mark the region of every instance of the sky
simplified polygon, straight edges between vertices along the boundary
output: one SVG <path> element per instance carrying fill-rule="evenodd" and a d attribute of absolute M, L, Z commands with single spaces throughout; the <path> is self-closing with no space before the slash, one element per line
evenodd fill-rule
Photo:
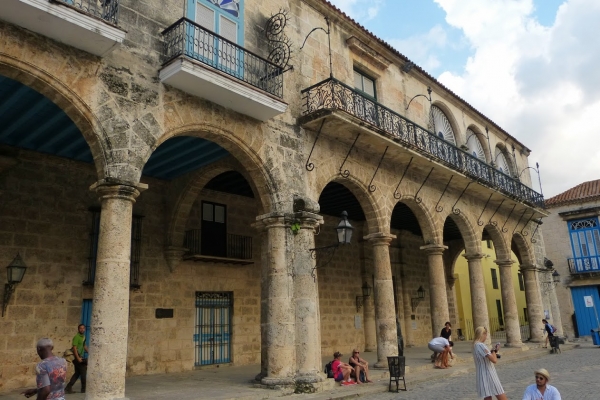
<path fill-rule="evenodd" d="M 533 168 L 538 161 L 544 197 L 548 199 L 586 181 L 600 179 L 600 92 L 600 0 L 328 0 L 375 35 L 391 45 L 481 112 L 530 149 L 529 164 Z M 537 175 L 533 172 L 533 188 L 539 192 Z"/>

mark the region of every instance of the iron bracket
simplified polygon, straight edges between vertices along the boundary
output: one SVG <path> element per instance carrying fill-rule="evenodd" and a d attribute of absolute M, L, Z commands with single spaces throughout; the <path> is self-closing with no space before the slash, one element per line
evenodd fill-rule
<path fill-rule="evenodd" d="M 324 266 L 330 262 L 333 258 L 335 252 L 339 246 L 339 243 L 335 243 L 337 244 L 332 245 L 314 248 L 309 249 L 310 254 L 312 259 L 317 260 L 317 253 L 325 254 L 326 259 L 327 260 L 320 264 L 315 264 L 311 271 L 311 275 L 316 283 L 316 277 L 315 273 L 316 269 Z"/>
<path fill-rule="evenodd" d="M 476 181 L 472 181 L 467 184 L 467 185 L 463 190 L 460 195 L 455 202 L 452 207 L 452 212 L 456 215 L 460 215 L 461 213 L 460 209 L 455 207 L 457 204 L 471 184 L 475 182 Z"/>
<path fill-rule="evenodd" d="M 398 184 L 394 192 L 394 198 L 396 199 L 400 199 L 401 197 L 401 196 L 398 192 L 399 187 L 403 180 L 412 162 L 413 158 L 412 156 L 407 165 Z"/>
<path fill-rule="evenodd" d="M 523 227 L 521 231 L 521 233 L 523 236 L 527 236 L 529 233 L 530 232 L 526 231 L 525 230 L 533 218 L 535 214 L 535 210 L 534 210 L 529 218 L 527 222 Z"/>
<path fill-rule="evenodd" d="M 483 210 L 482 211 L 480 216 L 479 216 L 477 224 L 480 226 L 482 226 L 484 225 L 484 221 L 481 220 L 482 217 L 493 195 L 493 193 L 491 193 L 490 196 L 487 201 L 485 205 Z"/>
<path fill-rule="evenodd" d="M 517 203 L 515 203 L 503 225 L 501 229 L 502 232 L 506 233 L 509 230 L 506 228 L 505 227 L 513 212 L 516 207 Z"/>
<path fill-rule="evenodd" d="M 339 169 L 339 172 L 342 177 L 347 178 L 349 177 L 350 173 L 347 169 L 342 172 L 343 167 L 349 156 L 357 141 L 360 136 L 360 132 L 356 137 L 345 158 Z"/>
<path fill-rule="evenodd" d="M 373 193 L 377 188 L 376 186 L 372 184 L 375 177 L 388 150 L 389 146 L 386 146 L 386 147 L 377 167 L 373 176 L 370 182 L 368 187 L 368 191 L 371 193 Z"/>
<path fill-rule="evenodd" d="M 313 163 L 309 162 L 313 152 L 316 144 L 320 135 L 325 122 L 327 121 L 324 118 L 320 127 L 314 142 L 308 157 L 305 167 L 307 171 L 313 171 L 315 167 Z"/>
<path fill-rule="evenodd" d="M 414 198 L 416 203 L 419 204 L 423 201 L 422 200 L 421 198 L 417 196 L 427 181 L 429 177 L 434 169 L 434 167 L 432 167 L 430 171 L 421 185 L 417 192 L 415 193 Z"/>
<path fill-rule="evenodd" d="M 505 200 L 506 199 L 503 199 L 490 218 L 488 224 L 493 224 L 491 225 L 497 226 L 497 222 L 496 221 L 492 221 L 492 219 L 496 214 L 503 204 Z"/>
<path fill-rule="evenodd" d="M 454 175 L 452 175 L 449 180 L 445 187 L 443 192 L 438 201 L 436 204 L 435 208 L 436 212 L 442 212 L 444 208 L 442 207 L 444 206 L 439 206 L 439 204 L 443 197 L 448 187 L 452 180 Z"/>
<path fill-rule="evenodd" d="M 536 233 L 539 228 L 539 227 L 542 223 L 542 219 L 540 218 L 537 222 L 536 220 L 537 225 L 535 230 L 534 231 L 532 235 L 531 242 L 532 243 L 537 243 L 537 240 L 534 238 Z"/>
<path fill-rule="evenodd" d="M 519 224 L 527 211 L 527 208 L 525 208 L 513 230 L 511 235 L 515 235 L 514 234 Z"/>

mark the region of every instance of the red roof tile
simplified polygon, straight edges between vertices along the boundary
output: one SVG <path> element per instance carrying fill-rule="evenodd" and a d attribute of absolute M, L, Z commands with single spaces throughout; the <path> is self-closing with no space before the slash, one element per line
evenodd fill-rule
<path fill-rule="evenodd" d="M 547 207 L 563 205 L 573 203 L 580 203 L 590 201 L 600 197 L 600 179 L 598 180 L 590 181 L 582 183 L 576 186 L 545 201 Z"/>

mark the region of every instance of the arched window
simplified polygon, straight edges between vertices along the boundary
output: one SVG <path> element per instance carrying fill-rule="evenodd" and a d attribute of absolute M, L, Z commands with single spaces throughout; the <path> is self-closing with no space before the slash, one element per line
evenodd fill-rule
<path fill-rule="evenodd" d="M 443 111 L 439 108 L 432 105 L 430 115 L 430 124 L 433 129 L 435 134 L 439 137 L 455 145 L 456 143 L 455 136 L 451 125 L 449 120 Z"/>
<path fill-rule="evenodd" d="M 505 154 L 499 147 L 496 147 L 495 153 L 495 157 L 496 167 L 502 172 L 507 175 L 511 175 L 511 169 Z"/>
<path fill-rule="evenodd" d="M 482 146 L 480 141 L 475 132 L 469 128 L 466 132 L 467 141 L 466 145 L 468 149 L 468 153 L 481 160 L 485 162 L 486 160 L 485 153 Z"/>

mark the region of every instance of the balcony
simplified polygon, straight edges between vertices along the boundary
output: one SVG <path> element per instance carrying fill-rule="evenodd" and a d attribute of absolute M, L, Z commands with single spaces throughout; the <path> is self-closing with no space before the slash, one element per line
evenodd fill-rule
<path fill-rule="evenodd" d="M 574 277 L 579 277 L 583 278 L 585 277 L 600 276 L 600 256 L 587 256 L 589 257 L 584 257 L 568 258 L 568 262 L 569 270 L 570 274 Z"/>
<path fill-rule="evenodd" d="M 50 38 L 57 41 L 101 57 L 105 55 L 124 40 L 126 32 L 117 27 L 119 6 L 119 0 L 3 0 L 0 9 L 0 19 Z"/>
<path fill-rule="evenodd" d="M 334 123 L 325 124 L 329 132 L 365 131 L 385 137 L 413 153 L 417 153 L 467 177 L 493 189 L 497 190 L 514 199 L 536 207 L 544 208 L 544 197 L 527 186 L 498 170 L 393 111 L 365 96 L 334 78 L 329 78 L 302 91 L 304 114 L 300 121 L 303 127 L 318 131 L 323 120 L 329 117 Z"/>
<path fill-rule="evenodd" d="M 202 246 L 202 237 L 200 228 L 186 231 L 185 236 L 185 246 L 188 250 L 183 257 L 184 260 L 188 260 L 230 264 L 244 265 L 253 264 L 252 251 L 252 237 L 230 234 L 226 234 L 226 238 L 223 243 L 219 243 L 218 238 L 215 242 L 215 235 L 211 235 L 212 240 L 209 247 L 206 242 L 203 250 Z"/>
<path fill-rule="evenodd" d="M 186 18 L 182 18 L 163 32 L 164 40 L 163 56 L 165 60 L 159 73 L 160 81 L 193 95 L 207 100 L 259 120 L 265 121 L 286 111 L 287 105 L 283 100 L 283 83 L 282 68 L 201 26 Z"/>

